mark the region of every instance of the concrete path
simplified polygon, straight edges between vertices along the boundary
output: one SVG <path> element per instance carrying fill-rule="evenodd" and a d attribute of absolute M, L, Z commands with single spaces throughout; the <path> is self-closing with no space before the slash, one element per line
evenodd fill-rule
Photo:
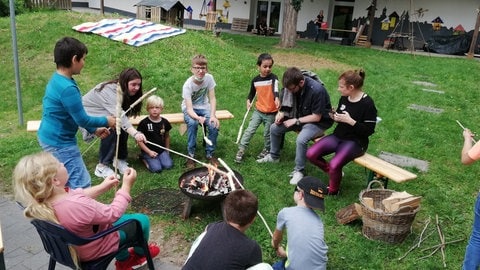
<path fill-rule="evenodd" d="M 48 269 L 49 255 L 44 251 L 42 243 L 35 228 L 30 223 L 23 215 L 22 211 L 13 200 L 7 197 L 0 195 L 0 224 L 3 236 L 4 253 L 6 269 L 25 270 L 29 270 Z M 154 259 L 155 269 L 168 270 L 177 270 L 181 268 L 168 262 L 163 262 L 158 257 Z M 60 270 L 71 269 L 57 263 L 56 269 Z M 113 261 L 107 270 L 114 270 Z"/>

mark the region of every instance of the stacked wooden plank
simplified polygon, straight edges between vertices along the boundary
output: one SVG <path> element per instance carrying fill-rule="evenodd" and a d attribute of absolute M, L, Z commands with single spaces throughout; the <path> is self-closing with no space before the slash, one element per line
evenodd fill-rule
<path fill-rule="evenodd" d="M 387 198 L 382 200 L 382 203 L 386 212 L 392 213 L 397 212 L 406 212 L 411 211 L 419 207 L 421 199 L 421 196 L 414 196 L 404 191 L 405 192 L 394 192 L 391 196 Z"/>
<path fill-rule="evenodd" d="M 248 28 L 248 26 L 249 20 L 247 19 L 238 18 L 234 18 L 232 19 L 231 30 L 233 31 L 237 31 L 246 32 Z"/>

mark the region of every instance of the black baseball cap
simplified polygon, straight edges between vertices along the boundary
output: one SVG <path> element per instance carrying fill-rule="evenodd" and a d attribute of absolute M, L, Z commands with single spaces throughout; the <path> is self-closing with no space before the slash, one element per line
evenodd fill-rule
<path fill-rule="evenodd" d="M 298 187 L 303 190 L 305 202 L 308 207 L 324 211 L 324 197 L 328 194 L 328 190 L 326 185 L 319 179 L 311 176 L 304 176 L 297 184 Z"/>

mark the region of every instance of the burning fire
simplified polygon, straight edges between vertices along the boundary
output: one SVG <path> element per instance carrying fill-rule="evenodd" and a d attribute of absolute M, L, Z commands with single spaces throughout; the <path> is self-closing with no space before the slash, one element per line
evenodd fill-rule
<path fill-rule="evenodd" d="M 226 175 L 219 173 L 212 169 L 208 167 L 208 171 L 202 172 L 197 173 L 197 175 L 192 175 L 180 181 L 180 188 L 191 194 L 205 196 L 214 196 L 227 194 L 235 189 L 235 186 L 233 189 L 229 183 L 229 179 Z"/>

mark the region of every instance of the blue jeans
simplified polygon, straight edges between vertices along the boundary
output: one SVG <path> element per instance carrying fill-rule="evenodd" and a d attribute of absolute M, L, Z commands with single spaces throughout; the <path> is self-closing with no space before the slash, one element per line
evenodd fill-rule
<path fill-rule="evenodd" d="M 81 188 L 86 188 L 91 186 L 91 178 L 89 173 L 83 160 L 80 150 L 77 145 L 74 145 L 60 148 L 48 145 L 43 143 L 39 141 L 40 146 L 44 151 L 52 153 L 61 163 L 63 163 L 68 173 L 68 181 L 66 185 L 72 189 Z"/>
<path fill-rule="evenodd" d="M 148 242 L 149 238 L 150 227 L 150 223 L 147 215 L 139 213 L 132 214 L 125 214 L 120 217 L 117 221 L 112 224 L 117 225 L 125 221 L 129 220 L 134 219 L 139 221 L 141 225 L 144 239 Z M 128 240 L 136 237 L 136 229 L 133 225 L 119 228 L 120 239 L 119 246 L 126 242 Z M 117 253 L 116 258 L 118 260 L 123 261 L 128 259 L 129 255 L 128 249 L 122 249 Z M 135 254 L 141 255 L 146 254 L 141 247 L 134 247 Z"/>
<path fill-rule="evenodd" d="M 468 243 L 466 249 L 463 266 L 462 270 L 475 270 L 479 269 L 480 265 L 480 193 L 478 193 L 474 208 L 474 216 L 473 227 L 471 235 Z"/>
<path fill-rule="evenodd" d="M 255 109 L 252 114 L 251 119 L 247 128 L 244 132 L 240 141 L 239 149 L 246 149 L 251 139 L 260 125 L 264 123 L 264 134 L 263 132 L 264 140 L 264 149 L 270 150 L 270 146 L 271 142 L 270 137 L 270 126 L 274 123 L 275 117 L 275 113 L 267 114 L 260 112 Z"/>
<path fill-rule="evenodd" d="M 271 144 L 270 153 L 272 157 L 276 159 L 280 157 L 280 149 L 282 140 L 285 133 L 289 131 L 300 131 L 296 139 L 296 147 L 295 166 L 294 170 L 299 171 L 303 171 L 305 167 L 306 161 L 306 154 L 308 143 L 310 140 L 324 133 L 324 130 L 320 127 L 316 125 L 308 123 L 304 124 L 300 127 L 295 125 L 287 128 L 282 124 L 278 125 L 274 123 L 270 128 Z"/>
<path fill-rule="evenodd" d="M 323 138 L 310 147 L 307 151 L 306 155 L 308 160 L 312 163 L 317 166 L 325 172 L 329 174 L 329 191 L 334 192 L 339 190 L 340 184 L 342 177 L 342 169 L 347 163 L 364 154 L 364 149 L 357 143 L 351 140 L 343 140 L 332 134 Z M 328 163 L 324 158 L 324 156 L 335 152 L 335 154 Z"/>
<path fill-rule="evenodd" d="M 155 158 L 151 158 L 148 154 L 142 151 L 141 156 L 144 161 L 148 164 L 148 168 L 150 172 L 155 173 L 160 173 L 162 170 L 167 169 L 171 169 L 173 166 L 173 161 L 170 156 L 168 151 L 164 151 L 156 157 Z"/>
<path fill-rule="evenodd" d="M 216 147 L 218 134 L 219 130 L 210 123 L 210 111 L 203 109 L 194 109 L 195 113 L 199 116 L 206 117 L 205 126 L 207 130 L 208 139 L 213 143 L 210 145 L 206 144 L 205 152 L 207 157 L 212 157 L 214 153 Z M 197 133 L 199 124 L 199 122 L 190 117 L 186 111 L 183 111 L 184 115 L 184 120 L 187 125 L 187 151 L 190 156 L 194 156 L 196 148 Z"/>
<path fill-rule="evenodd" d="M 106 164 L 104 165 L 112 164 L 116 149 L 117 135 L 116 130 L 112 128 L 110 135 L 100 141 L 99 156 L 99 163 Z M 128 155 L 128 133 L 122 129 L 120 135 L 119 140 L 118 159 L 122 160 L 126 160 Z"/>

